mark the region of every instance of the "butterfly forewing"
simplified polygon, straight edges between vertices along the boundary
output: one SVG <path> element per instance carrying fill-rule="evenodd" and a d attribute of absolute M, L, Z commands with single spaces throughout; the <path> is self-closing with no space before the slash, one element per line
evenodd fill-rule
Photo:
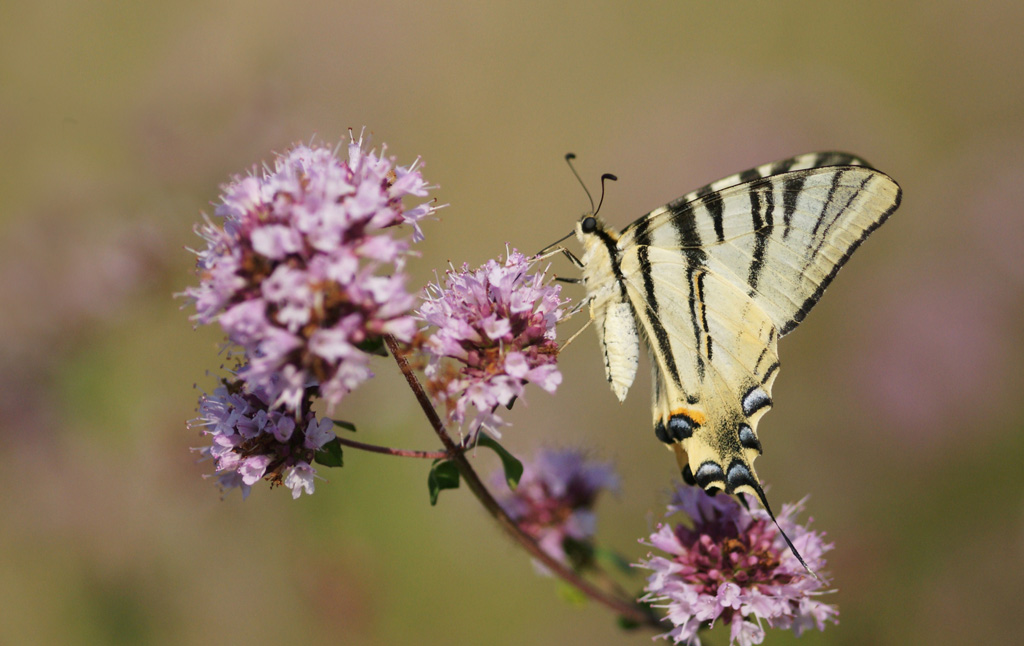
<path fill-rule="evenodd" d="M 577 225 L 577 235 L 584 245 L 584 280 L 605 353 L 607 377 L 622 400 L 636 372 L 637 328 L 648 346 L 655 375 L 654 418 L 657 437 L 676 448 L 685 476 L 706 488 L 762 493 L 751 463 L 762 449 L 755 429 L 760 418 L 771 406 L 771 387 L 778 372 L 777 339 L 801 322 L 853 251 L 899 205 L 900 189 L 889 177 L 866 166 L 862 159 L 843 153 L 815 153 L 765 165 L 719 180 L 644 215 L 618 235 L 596 221 Z M 635 318 L 635 325 L 622 319 L 628 314 Z"/>
<path fill-rule="evenodd" d="M 678 250 L 680 262 L 699 262 L 746 289 L 752 298 L 770 315 L 783 335 L 792 330 L 807 314 L 853 251 L 899 204 L 900 190 L 888 176 L 869 168 L 848 166 L 807 169 L 758 179 L 685 201 L 679 200 L 651 212 L 628 227 L 617 242 L 620 251 L 644 244 Z"/>

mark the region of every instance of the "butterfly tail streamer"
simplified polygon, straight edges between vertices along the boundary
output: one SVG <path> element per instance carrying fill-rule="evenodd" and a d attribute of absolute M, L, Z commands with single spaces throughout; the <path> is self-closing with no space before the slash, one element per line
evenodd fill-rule
<path fill-rule="evenodd" d="M 760 484 L 754 482 L 753 486 L 765 511 L 766 511 L 784 539 L 793 554 L 808 573 L 817 580 L 820 580 L 817 574 L 809 567 L 791 540 L 779 524 L 769 505 L 765 494 Z"/>

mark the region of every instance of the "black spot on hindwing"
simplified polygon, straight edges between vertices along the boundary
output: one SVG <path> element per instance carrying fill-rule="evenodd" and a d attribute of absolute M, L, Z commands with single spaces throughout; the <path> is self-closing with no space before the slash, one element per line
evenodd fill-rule
<path fill-rule="evenodd" d="M 741 403 L 744 415 L 749 417 L 761 409 L 772 405 L 772 401 L 769 395 L 758 385 L 750 389 L 744 396 Z"/>
<path fill-rule="evenodd" d="M 762 452 L 762 448 L 758 438 L 752 428 L 746 424 L 741 424 L 738 429 L 738 438 L 741 446 L 748 449 L 755 449 L 760 455 Z"/>
<path fill-rule="evenodd" d="M 720 465 L 712 461 L 708 460 L 701 464 L 694 476 L 696 483 L 703 488 L 707 489 L 709 485 L 715 482 L 725 482 L 725 473 Z"/>
<path fill-rule="evenodd" d="M 655 433 L 659 440 L 666 444 L 670 444 L 688 439 L 692 436 L 694 431 L 699 425 L 687 415 L 679 413 L 670 417 L 667 424 L 659 420 L 655 426 Z"/>
<path fill-rule="evenodd" d="M 692 471 L 689 464 L 685 464 L 682 470 L 682 477 L 684 481 L 687 485 L 693 486 L 697 484 Z"/>
<path fill-rule="evenodd" d="M 745 485 L 750 486 L 756 489 L 758 484 L 754 478 L 748 466 L 741 460 L 736 459 L 730 464 L 726 480 L 727 485 L 726 491 L 731 493 L 741 486 Z"/>

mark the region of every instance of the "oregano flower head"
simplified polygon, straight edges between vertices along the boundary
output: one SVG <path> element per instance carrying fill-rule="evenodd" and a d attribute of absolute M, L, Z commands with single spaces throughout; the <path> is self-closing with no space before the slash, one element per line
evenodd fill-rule
<path fill-rule="evenodd" d="M 213 459 L 218 482 L 223 489 L 241 488 L 243 498 L 247 497 L 253 484 L 262 479 L 269 480 L 272 485 L 285 485 L 296 499 L 303 493 L 313 494 L 315 469 L 312 465 L 315 453 L 336 437 L 331 419 L 320 419 L 308 408 L 297 411 L 270 410 L 270 395 L 261 387 L 246 393 L 242 381 L 224 379 L 212 394 L 203 394 L 200 399 L 198 416 L 189 423 L 190 428 L 198 428 L 202 433 L 211 437 L 212 444 L 195 450 Z"/>
<path fill-rule="evenodd" d="M 199 285 L 184 291 L 197 310 L 193 319 L 203 324 L 218 321 L 232 343 L 242 346 L 247 362 L 238 375 L 250 393 L 261 392 L 271 408 L 299 409 L 306 387 L 314 385 L 330 411 L 354 388 L 371 376 L 368 354 L 386 333 L 408 342 L 414 335 L 417 323 L 410 313 L 417 300 L 406 289 L 405 261 L 411 241 L 423 238 L 418 222 L 436 210 L 430 201 L 407 208 L 403 199 L 426 196 L 429 188 L 417 168 L 418 160 L 408 167 L 398 166 L 384 152 L 366 151 L 362 137 L 351 136 L 344 158 L 328 147 L 299 145 L 279 156 L 271 168 L 232 180 L 224 189 L 214 214 L 219 222 L 208 219 L 196 232 L 206 240 L 206 248 L 196 251 Z M 401 236 L 397 225 L 411 225 L 412 236 Z"/>
<path fill-rule="evenodd" d="M 699 631 L 720 621 L 730 628 L 730 644 L 745 646 L 761 643 L 764 637 L 763 623 L 775 628 L 792 629 L 798 636 L 808 628 L 824 629 L 827 622 L 837 623 L 838 609 L 819 600 L 827 583 L 827 579 L 810 575 L 796 558 L 766 512 L 760 509 L 747 510 L 730 495 L 709 496 L 700 488 L 679 485 L 669 506 L 669 513 L 683 512 L 690 518 L 688 523 L 659 525 L 649 539 L 641 542 L 664 553 L 640 561 L 637 566 L 652 571 L 645 588 L 647 593 L 641 600 L 666 609 L 666 618 L 675 627 L 661 636 L 678 644 L 700 646 Z M 823 535 L 797 523 L 793 518 L 804 509 L 802 502 L 784 506 L 777 519 L 813 571 L 820 572 L 825 565 L 824 554 L 833 546 L 824 542 Z"/>
<path fill-rule="evenodd" d="M 542 549 L 557 560 L 581 566 L 587 557 L 596 528 L 595 504 L 602 491 L 619 491 L 619 478 L 611 463 L 590 459 L 581 451 L 573 449 L 541 449 L 531 461 L 524 462 L 524 471 L 516 489 L 512 491 L 506 488 L 498 497 L 499 502 L 511 518 L 526 534 L 535 539 Z M 500 477 L 494 477 L 495 487 L 500 487 Z"/>
<path fill-rule="evenodd" d="M 477 411 L 469 423 L 470 434 L 483 427 L 496 432 L 505 423 L 495 412 L 498 406 L 507 406 L 524 393 L 525 384 L 531 382 L 552 393 L 562 381 L 556 364 L 558 348 L 554 327 L 563 314 L 559 286 L 550 284 L 544 272 L 532 269 L 535 261 L 513 249 L 503 259 L 491 260 L 475 270 L 464 264 L 461 270 L 448 270 L 445 281 L 429 285 L 417 315 L 436 329 L 428 336 L 425 347 L 431 359 L 425 371 L 436 399 L 446 405 L 449 421 L 459 425 L 466 421 L 470 405 Z"/>

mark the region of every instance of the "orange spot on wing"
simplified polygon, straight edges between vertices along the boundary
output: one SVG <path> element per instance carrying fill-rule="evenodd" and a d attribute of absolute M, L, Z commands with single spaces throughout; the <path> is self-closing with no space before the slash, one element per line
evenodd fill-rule
<path fill-rule="evenodd" d="M 705 414 L 699 410 L 687 408 L 681 408 L 670 411 L 670 416 L 683 415 L 689 418 L 697 425 L 702 426 L 705 424 L 707 418 Z"/>

